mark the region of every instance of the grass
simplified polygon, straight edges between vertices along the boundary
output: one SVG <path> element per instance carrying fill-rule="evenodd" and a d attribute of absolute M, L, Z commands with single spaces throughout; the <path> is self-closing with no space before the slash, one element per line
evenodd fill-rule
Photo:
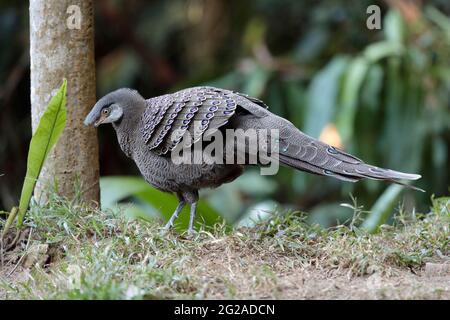
<path fill-rule="evenodd" d="M 426 262 L 444 263 L 450 254 L 450 198 L 435 199 L 430 213 L 426 215 L 401 213 L 393 226 L 384 226 L 377 235 L 369 235 L 353 225 L 325 229 L 306 223 L 306 214 L 291 212 L 260 223 L 253 228 L 243 228 L 229 232 L 224 225 L 218 224 L 209 230 L 202 230 L 191 238 L 175 233 L 161 234 L 162 222 L 129 221 L 119 212 L 93 210 L 76 201 L 70 202 L 53 196 L 46 206 L 32 206 L 29 213 L 28 228 L 15 248 L 3 253 L 4 266 L 0 272 L 0 299 L 125 299 L 280 298 L 337 298 L 342 297 L 357 298 L 448 297 L 450 291 L 442 277 L 420 281 Z M 389 292 L 391 278 L 396 284 Z"/>

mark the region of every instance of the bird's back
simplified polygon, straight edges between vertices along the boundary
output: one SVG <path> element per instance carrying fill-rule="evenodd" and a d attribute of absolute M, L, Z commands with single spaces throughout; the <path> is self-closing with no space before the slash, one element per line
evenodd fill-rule
<path fill-rule="evenodd" d="M 406 174 L 391 170 L 368 165 L 359 159 L 353 156 L 317 140 L 304 134 L 287 120 L 270 112 L 262 101 L 237 92 L 211 87 L 194 87 L 147 100 L 147 107 L 142 115 L 139 127 L 140 140 L 146 153 L 151 152 L 153 156 L 162 157 L 160 161 L 165 163 L 177 147 L 181 146 L 180 142 L 189 136 L 188 143 L 182 143 L 183 147 L 190 146 L 204 138 L 206 131 L 210 135 L 217 131 L 225 128 L 238 129 L 255 129 L 259 130 L 272 129 L 279 131 L 279 160 L 281 164 L 312 173 L 329 176 L 348 181 L 356 181 L 363 178 L 367 178 L 397 182 L 401 179 L 418 179 L 419 175 Z M 173 170 L 181 176 L 188 183 L 194 183 L 195 179 L 200 180 L 202 185 L 207 186 L 209 180 L 213 186 L 221 183 L 230 175 L 224 172 L 225 164 L 207 165 L 203 164 L 199 167 L 194 166 L 174 166 Z M 198 177 L 193 180 L 189 175 Z"/>

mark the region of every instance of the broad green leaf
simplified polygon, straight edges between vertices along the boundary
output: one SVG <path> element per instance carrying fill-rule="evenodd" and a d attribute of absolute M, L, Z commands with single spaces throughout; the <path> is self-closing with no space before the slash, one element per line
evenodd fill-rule
<path fill-rule="evenodd" d="M 287 82 L 284 86 L 284 93 L 286 97 L 286 107 L 289 112 L 289 119 L 296 127 L 303 128 L 304 119 L 306 108 L 306 95 L 307 97 L 306 91 L 299 83 L 295 82 Z"/>
<path fill-rule="evenodd" d="M 342 89 L 341 104 L 341 109 L 340 109 L 336 120 L 336 124 L 342 139 L 344 142 L 347 146 L 353 135 L 354 129 L 354 121 L 357 109 L 359 92 L 370 65 L 368 60 L 363 57 L 357 57 L 349 64 Z"/>
<path fill-rule="evenodd" d="M 268 70 L 257 64 L 255 64 L 254 67 L 247 76 L 243 91 L 250 96 L 256 97 L 260 97 L 265 89 L 271 74 Z"/>
<path fill-rule="evenodd" d="M 379 105 L 382 98 L 381 92 L 383 84 L 384 69 L 378 64 L 373 64 L 369 69 L 366 80 L 361 90 L 361 101 L 363 105 L 367 106 L 373 111 L 375 111 Z M 370 119 L 366 119 L 365 124 L 371 125 Z M 371 113 L 370 116 L 374 116 Z"/>
<path fill-rule="evenodd" d="M 337 56 L 320 71 L 316 75 L 309 86 L 304 126 L 303 130 L 307 134 L 317 138 L 320 134 L 322 130 L 333 118 L 338 103 L 337 99 L 340 86 L 340 82 L 343 74 L 348 63 L 348 58 L 341 56 Z"/>
<path fill-rule="evenodd" d="M 403 188 L 403 186 L 397 184 L 393 184 L 389 186 L 377 200 L 371 209 L 369 214 L 363 223 L 361 227 L 370 233 L 374 233 L 378 231 L 379 227 L 387 221 L 390 216 L 391 216 L 398 199 Z"/>
<path fill-rule="evenodd" d="M 286 105 L 284 101 L 283 90 L 283 84 L 277 81 L 273 81 L 268 83 L 267 87 L 264 94 L 264 100 L 269 107 L 272 112 L 276 114 L 286 114 L 287 110 L 286 109 Z"/>
<path fill-rule="evenodd" d="M 101 209 L 108 209 L 113 207 L 120 201 L 130 197 L 136 194 L 145 190 L 150 187 L 148 183 L 143 179 L 139 177 L 131 176 L 109 176 L 100 178 L 100 189 Z"/>
<path fill-rule="evenodd" d="M 390 10 L 386 15 L 384 19 L 384 30 L 387 40 L 398 44 L 402 44 L 404 40 L 405 34 L 404 25 L 400 11 L 394 10 Z"/>
<path fill-rule="evenodd" d="M 52 147 L 55 145 L 64 129 L 66 121 L 66 98 L 67 82 L 65 79 L 62 85 L 56 95 L 50 101 L 44 113 L 41 118 L 38 126 L 31 140 L 28 155 L 26 176 L 24 182 L 20 199 L 17 225 L 20 229 L 22 225 L 24 216 L 29 205 L 35 185 L 45 161 Z"/>
<path fill-rule="evenodd" d="M 435 8 L 430 6 L 427 6 L 424 11 L 426 16 L 443 30 L 447 37 L 447 39 L 450 39 L 450 18 Z"/>
<path fill-rule="evenodd" d="M 380 41 L 367 46 L 363 53 L 364 57 L 373 63 L 379 61 L 379 60 L 390 56 L 394 56 L 399 55 L 403 53 L 404 49 L 402 45 L 396 42 L 390 41 Z"/>
<path fill-rule="evenodd" d="M 425 139 L 426 139 L 424 127 L 426 123 L 423 120 L 426 113 L 423 107 L 423 101 L 424 93 L 420 83 L 414 79 L 417 77 L 411 73 L 407 82 L 402 72 L 402 65 L 398 58 L 392 57 L 389 59 L 386 86 L 386 101 L 384 127 L 380 139 L 381 147 L 385 155 L 384 160 L 385 165 L 391 168 L 407 172 L 414 172 L 419 170 L 422 159 L 421 155 L 423 149 L 426 144 Z"/>
<path fill-rule="evenodd" d="M 263 200 L 270 196 L 276 190 L 276 183 L 271 179 L 265 176 L 260 175 L 259 170 L 247 170 L 243 175 L 239 177 L 231 183 L 225 184 L 218 189 L 212 190 L 212 189 L 204 191 L 204 199 L 207 199 L 208 203 L 219 211 L 223 208 L 227 208 L 226 212 L 223 212 L 224 217 L 229 223 L 234 223 L 242 217 L 246 212 L 247 207 L 251 204 L 251 200 Z"/>
<path fill-rule="evenodd" d="M 253 227 L 259 222 L 265 221 L 271 218 L 276 212 L 279 205 L 278 203 L 272 200 L 266 200 L 256 204 L 250 207 L 242 217 L 236 224 L 237 227 Z"/>
<path fill-rule="evenodd" d="M 178 203 L 177 197 L 171 194 L 160 191 L 147 184 L 144 179 L 139 177 L 125 176 L 109 176 L 100 179 L 101 199 L 102 208 L 111 208 L 119 201 L 130 197 L 134 197 L 150 206 L 159 213 L 160 216 L 167 222 L 175 209 Z M 197 208 L 197 224 L 200 220 L 204 224 L 210 226 L 222 221 L 219 213 L 203 200 L 200 200 Z M 187 204 L 176 221 L 176 229 L 183 230 L 187 228 L 189 219 L 189 207 Z M 143 215 L 141 210 L 139 215 Z M 146 215 L 149 217 L 152 215 Z"/>

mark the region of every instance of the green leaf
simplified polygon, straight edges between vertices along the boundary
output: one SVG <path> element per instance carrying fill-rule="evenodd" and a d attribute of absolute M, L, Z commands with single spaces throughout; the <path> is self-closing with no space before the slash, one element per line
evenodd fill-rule
<path fill-rule="evenodd" d="M 382 59 L 391 56 L 396 56 L 401 55 L 404 51 L 404 47 L 400 44 L 396 42 L 390 41 L 380 41 L 367 46 L 363 53 L 364 57 L 371 62 L 377 62 Z"/>
<path fill-rule="evenodd" d="M 267 70 L 261 66 L 255 63 L 254 67 L 246 77 L 245 85 L 243 91 L 250 96 L 256 97 L 260 97 L 264 91 L 268 82 L 270 78 L 271 73 Z"/>
<path fill-rule="evenodd" d="M 250 169 L 231 183 L 222 185 L 218 190 L 213 190 L 211 189 L 203 191 L 204 199 L 207 199 L 208 203 L 219 211 L 223 208 L 227 208 L 226 212 L 222 212 L 224 217 L 229 223 L 234 223 L 245 215 L 247 208 L 251 202 L 250 200 L 263 200 L 270 196 L 276 189 L 276 183 L 272 180 L 265 176 L 260 175 L 259 171 Z M 247 187 L 252 185 L 252 188 Z"/>
<path fill-rule="evenodd" d="M 370 65 L 368 60 L 363 57 L 357 57 L 349 64 L 342 89 L 341 106 L 336 120 L 336 124 L 339 131 L 344 142 L 347 146 L 353 135 L 354 129 L 354 121 L 357 109 L 358 99 L 359 94 L 362 84 Z"/>
<path fill-rule="evenodd" d="M 178 199 L 174 195 L 160 191 L 146 183 L 141 177 L 123 176 L 109 176 L 100 178 L 101 202 L 102 208 L 111 208 L 119 201 L 131 197 L 136 198 L 149 206 L 158 213 L 166 222 L 171 217 L 178 203 Z M 203 200 L 199 200 L 197 208 L 197 216 L 196 221 L 202 221 L 203 225 L 211 226 L 218 222 L 222 221 L 219 213 Z M 189 206 L 186 206 L 176 221 L 175 229 L 182 230 L 187 229 L 189 218 Z M 147 217 L 153 216 L 150 213 Z"/>
<path fill-rule="evenodd" d="M 400 44 L 402 44 L 404 39 L 405 33 L 403 20 L 401 14 L 398 10 L 390 10 L 386 15 L 384 19 L 384 30 L 387 40 Z"/>
<path fill-rule="evenodd" d="M 66 99 L 67 81 L 64 79 L 63 83 L 56 95 L 50 101 L 31 140 L 28 155 L 26 177 L 25 177 L 20 200 L 17 225 L 19 229 L 22 226 L 25 213 L 29 205 L 35 185 L 39 177 L 41 170 L 48 155 L 51 149 L 57 142 L 64 129 L 66 121 Z"/>
<path fill-rule="evenodd" d="M 403 188 L 403 186 L 397 184 L 393 184 L 389 186 L 377 200 L 371 209 L 370 213 L 363 223 L 361 227 L 370 233 L 374 233 L 378 231 L 379 227 L 386 222 L 391 215 Z"/>
<path fill-rule="evenodd" d="M 100 180 L 100 187 L 101 209 L 108 209 L 112 208 L 120 201 L 130 197 L 136 194 L 145 190 L 150 187 L 147 182 L 143 179 L 139 177 L 129 176 L 110 176 L 106 177 L 102 177 Z"/>
<path fill-rule="evenodd" d="M 250 207 L 247 211 L 237 223 L 237 227 L 254 227 L 257 223 L 268 220 L 277 212 L 277 208 L 280 207 L 278 203 L 272 200 L 266 200 L 256 204 Z"/>
<path fill-rule="evenodd" d="M 302 128 L 303 126 L 306 107 L 306 95 L 307 97 L 306 91 L 303 87 L 296 82 L 290 81 L 285 84 L 283 88 L 286 99 L 286 108 L 289 112 L 289 118 L 292 123 L 296 126 Z"/>
<path fill-rule="evenodd" d="M 314 77 L 308 90 L 307 109 L 305 116 L 304 131 L 307 134 L 317 138 L 320 134 L 322 130 L 333 118 L 336 107 L 341 78 L 348 64 L 348 58 L 342 56 L 338 56 L 332 60 Z"/>
<path fill-rule="evenodd" d="M 446 35 L 449 40 L 450 38 L 450 18 L 435 8 L 431 6 L 427 6 L 424 11 L 425 11 L 425 15 L 432 21 L 442 29 Z"/>
<path fill-rule="evenodd" d="M 380 105 L 380 101 L 382 97 L 381 92 L 383 85 L 384 69 L 378 64 L 373 64 L 369 69 L 367 77 L 361 90 L 361 101 L 363 105 L 368 106 L 373 112 Z M 366 118 L 364 123 L 370 125 L 371 119 Z M 369 114 L 370 117 L 373 117 L 373 114 Z"/>

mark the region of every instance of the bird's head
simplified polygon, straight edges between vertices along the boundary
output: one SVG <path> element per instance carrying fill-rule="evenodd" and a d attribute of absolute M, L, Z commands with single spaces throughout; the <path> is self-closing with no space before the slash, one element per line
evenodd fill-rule
<path fill-rule="evenodd" d="M 111 123 L 118 123 L 126 114 L 135 113 L 137 109 L 145 107 L 145 99 L 135 90 L 125 88 L 121 88 L 102 97 L 94 106 L 86 118 L 84 122 L 85 125 L 93 125 L 97 128 L 100 124 Z"/>

